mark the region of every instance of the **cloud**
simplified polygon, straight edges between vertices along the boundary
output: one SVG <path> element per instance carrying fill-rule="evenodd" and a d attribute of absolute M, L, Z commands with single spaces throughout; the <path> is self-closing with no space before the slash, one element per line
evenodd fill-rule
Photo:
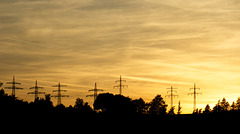
<path fill-rule="evenodd" d="M 219 93 L 228 94 L 234 94 L 232 90 L 225 90 L 230 86 L 222 87 L 216 84 L 223 83 L 226 85 L 237 85 L 239 61 L 238 55 L 239 43 L 239 5 L 237 0 L 231 0 L 227 1 L 223 0 L 202 1 L 184 0 L 140 0 L 136 1 L 122 0 L 61 0 L 57 1 L 53 0 L 20 0 L 10 0 L 12 1 L 1 0 L 0 3 L 0 61 L 1 78 L 4 80 L 13 74 L 19 75 L 25 78 L 29 82 L 31 78 L 40 79 L 46 83 L 51 82 L 63 81 L 74 87 L 69 87 L 74 93 L 86 91 L 93 86 L 94 81 L 98 81 L 100 85 L 106 88 L 111 89 L 114 84 L 114 80 L 118 79 L 119 75 L 126 76 L 130 88 L 124 92 L 136 97 L 147 94 L 151 97 L 145 97 L 149 99 L 157 93 L 165 94 L 165 90 L 157 92 L 155 89 L 168 87 L 171 83 L 185 89 L 189 89 L 188 83 L 198 82 L 201 87 L 211 90 L 207 94 L 214 97 L 219 96 L 213 93 L 219 88 Z M 190 103 L 188 99 L 182 98 L 183 102 Z M 184 89 L 181 94 L 188 93 Z"/>

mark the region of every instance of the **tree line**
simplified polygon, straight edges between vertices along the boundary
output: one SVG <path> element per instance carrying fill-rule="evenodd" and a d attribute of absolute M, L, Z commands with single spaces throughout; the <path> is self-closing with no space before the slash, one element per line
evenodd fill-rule
<path fill-rule="evenodd" d="M 29 102 L 22 100 L 17 97 L 10 95 L 6 94 L 4 90 L 2 88 L 0 91 L 0 105 L 2 112 L 24 112 L 28 111 L 35 112 L 76 112 L 87 113 L 91 112 L 102 113 L 130 113 L 153 114 L 159 114 L 157 115 L 167 114 L 167 106 L 168 106 L 164 100 L 161 96 L 162 95 L 157 95 L 151 102 L 147 103 L 141 98 L 133 100 L 131 98 L 123 96 L 124 95 L 114 95 L 110 93 L 107 93 L 99 94 L 96 99 L 94 103 L 94 108 L 90 107 L 90 105 L 82 99 L 81 98 L 77 98 L 73 106 L 71 104 L 67 107 L 62 104 L 55 106 L 53 106 L 53 102 L 51 100 L 50 94 L 46 94 L 44 98 L 36 98 L 33 102 Z"/>
<path fill-rule="evenodd" d="M 119 94 L 115 95 L 110 93 L 103 93 L 98 95 L 94 103 L 94 108 L 90 107 L 90 105 L 81 98 L 77 98 L 73 106 L 71 105 L 67 107 L 62 104 L 53 107 L 53 103 L 49 94 L 45 94 L 45 98 L 38 98 L 32 102 L 28 102 L 20 99 L 14 96 L 6 94 L 2 88 L 0 91 L 0 104 L 1 112 L 10 113 L 73 113 L 87 117 L 92 116 L 95 118 L 118 117 L 138 117 L 146 119 L 186 119 L 190 119 L 198 117 L 205 118 L 214 117 L 216 116 L 212 116 L 223 112 L 225 116 L 226 113 L 232 113 L 240 115 L 240 97 L 234 102 L 230 105 L 228 101 L 224 98 L 218 101 L 212 109 L 210 107 L 208 103 L 204 110 L 200 109 L 196 109 L 193 113 L 194 114 L 184 115 L 181 114 L 181 110 L 182 108 L 180 102 L 175 113 L 175 107 L 172 107 L 168 112 L 167 109 L 168 106 L 162 96 L 158 94 L 149 102 L 145 102 L 142 98 L 136 99 L 132 99 L 128 97 Z"/>
<path fill-rule="evenodd" d="M 210 108 L 209 104 L 207 104 L 204 109 L 204 110 L 200 109 L 196 109 L 194 112 L 193 110 L 193 114 L 202 114 L 217 113 L 225 112 L 234 111 L 240 111 L 240 96 L 236 101 L 235 103 L 234 100 L 230 106 L 230 104 L 226 99 L 226 98 L 221 99 L 223 100 L 218 100 L 218 101 L 212 109 Z"/>

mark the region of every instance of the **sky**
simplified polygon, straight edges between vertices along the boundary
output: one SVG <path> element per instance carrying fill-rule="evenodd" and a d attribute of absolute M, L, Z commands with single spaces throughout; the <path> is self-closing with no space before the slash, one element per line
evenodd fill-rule
<path fill-rule="evenodd" d="M 87 91 L 93 88 L 96 81 L 98 88 L 117 95 L 119 90 L 113 88 L 120 75 L 127 81 L 128 88 L 122 90 L 123 95 L 135 99 L 142 98 L 147 102 L 151 101 L 157 94 L 161 94 L 170 106 L 170 99 L 165 97 L 168 88 L 172 86 L 177 89 L 178 98 L 174 98 L 174 104 L 177 108 L 178 101 L 181 101 L 182 113 L 191 113 L 193 108 L 193 96 L 188 96 L 189 88 L 192 88 L 195 82 L 202 95 L 197 96 L 197 108 L 203 108 L 209 103 L 212 109 L 219 99 L 225 97 L 230 104 L 240 96 L 240 29 L 240 4 L 238 0 L 203 0 L 199 1 L 193 0 L 137 0 L 131 1 L 125 0 L 5 0 L 0 0 L 0 80 L 7 86 L 6 82 L 11 81 L 14 74 L 17 81 L 22 83 L 23 90 L 16 90 L 16 96 L 27 101 L 33 101 L 34 95 L 27 95 L 37 79 L 39 85 L 44 87 L 43 91 L 49 93 L 56 89 L 51 85 L 55 85 L 59 82 L 68 86 L 63 88 L 70 97 L 61 100 L 64 105 L 74 105 L 77 96 L 92 105 L 94 99 L 85 96 L 92 93 Z M 51 98 L 55 105 L 58 100 Z M 10 94 L 11 90 L 4 90 Z"/>

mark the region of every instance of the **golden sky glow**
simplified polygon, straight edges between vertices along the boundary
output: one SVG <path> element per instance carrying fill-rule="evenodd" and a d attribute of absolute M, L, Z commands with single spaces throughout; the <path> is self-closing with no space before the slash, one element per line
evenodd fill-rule
<path fill-rule="evenodd" d="M 203 0 L 199 1 L 191 0 L 71 0 L 0 0 L 0 81 L 5 83 L 11 80 L 14 74 L 17 81 L 22 83 L 23 91 L 16 91 L 16 96 L 25 100 L 32 100 L 33 96 L 26 94 L 38 79 L 38 85 L 46 88 L 42 91 L 49 93 L 53 90 L 52 86 L 60 82 L 69 87 L 63 88 L 68 90 L 69 98 L 62 101 L 67 105 L 73 105 L 76 98 L 80 97 L 92 104 L 92 98 L 86 98 L 89 89 L 94 88 L 94 83 L 98 82 L 98 87 L 112 93 L 118 93 L 118 89 L 112 89 L 120 75 L 127 80 L 128 88 L 123 90 L 123 95 L 136 99 L 141 97 L 148 102 L 158 94 L 166 96 L 166 88 L 172 86 L 177 88 L 179 97 L 174 100 L 175 107 L 180 99 L 183 113 L 192 113 L 193 97 L 187 95 L 195 82 L 201 89 L 202 95 L 198 96 L 197 107 L 204 108 L 208 103 L 212 108 L 216 102 L 224 97 L 231 103 L 236 100 L 240 94 L 240 9 L 240 4 L 238 0 Z M 166 102 L 170 105 L 170 99 L 165 98 Z M 52 98 L 53 102 L 56 103 L 56 99 Z"/>

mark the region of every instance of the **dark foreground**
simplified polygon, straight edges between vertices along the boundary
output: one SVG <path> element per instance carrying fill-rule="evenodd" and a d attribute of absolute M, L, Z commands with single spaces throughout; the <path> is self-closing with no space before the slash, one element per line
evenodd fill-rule
<path fill-rule="evenodd" d="M 188 121 L 195 120 L 240 120 L 240 110 L 223 111 L 219 104 L 220 110 L 210 111 L 201 113 L 201 112 L 196 113 L 192 114 L 174 114 L 174 112 L 166 112 L 166 108 L 167 106 L 160 95 L 157 95 L 150 104 L 142 103 L 142 99 L 136 100 L 131 100 L 130 98 L 119 95 L 105 94 L 99 95 L 97 99 L 94 104 L 95 110 L 93 110 L 86 102 L 85 104 L 81 98 L 77 98 L 74 106 L 65 107 L 64 105 L 53 106 L 50 96 L 46 94 L 45 99 L 37 99 L 33 102 L 28 102 L 24 101 L 12 96 L 5 94 L 3 90 L 0 90 L 0 111 L 1 117 L 10 121 L 16 121 L 16 122 L 24 120 L 33 121 L 47 122 L 56 121 L 82 121 L 92 121 L 97 120 L 101 121 L 106 120 L 119 120 L 154 121 L 169 121 L 173 120 L 177 121 L 190 120 Z"/>
<path fill-rule="evenodd" d="M 92 121 L 96 120 L 101 121 L 123 120 L 128 121 L 126 120 L 133 121 L 197 121 L 218 120 L 223 120 L 236 121 L 240 119 L 240 112 L 231 112 L 221 113 L 203 114 L 197 115 L 191 114 L 171 115 L 159 115 L 139 114 L 131 114 L 111 113 L 94 113 L 96 112 L 88 113 L 68 112 L 33 112 L 35 113 L 29 112 L 23 112 L 25 113 L 20 112 L 16 113 L 17 112 L 10 112 L 6 113 L 0 113 L 6 117 L 10 117 L 15 119 L 18 120 L 32 120 L 36 119 L 41 122 L 42 121 L 68 121 L 66 120 L 73 121 Z"/>

